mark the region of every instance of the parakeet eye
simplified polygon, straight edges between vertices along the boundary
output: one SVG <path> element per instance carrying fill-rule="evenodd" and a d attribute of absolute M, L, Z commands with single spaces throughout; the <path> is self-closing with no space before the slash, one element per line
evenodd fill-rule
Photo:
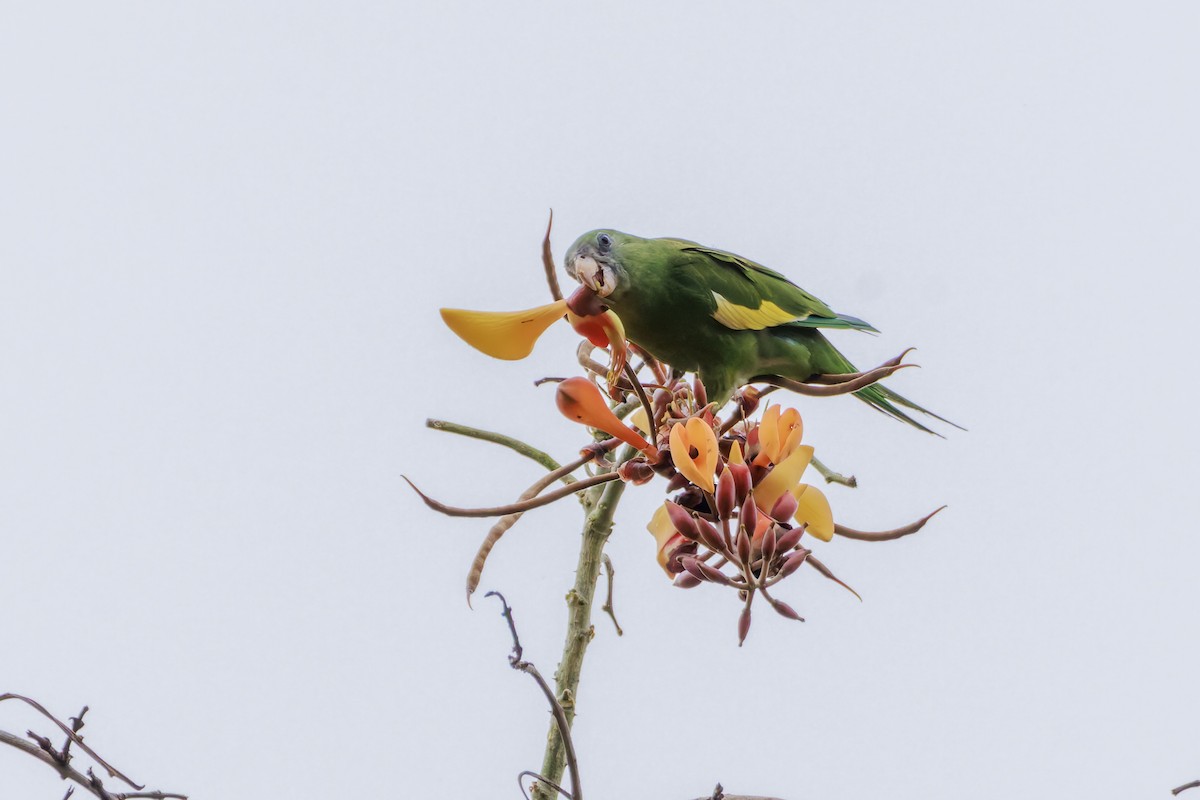
<path fill-rule="evenodd" d="M 610 250 L 612 243 L 611 237 L 605 233 L 600 233 L 597 237 L 597 242 L 598 248 L 601 253 L 605 253 Z"/>

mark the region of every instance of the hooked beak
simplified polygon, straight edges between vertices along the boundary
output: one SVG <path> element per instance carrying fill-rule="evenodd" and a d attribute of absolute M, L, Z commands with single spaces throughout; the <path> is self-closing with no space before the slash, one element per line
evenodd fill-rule
<path fill-rule="evenodd" d="M 611 294 L 615 287 L 615 277 L 612 270 L 608 265 L 598 262 L 590 255 L 577 254 L 572 263 L 574 274 L 581 283 L 600 297 L 606 297 Z"/>

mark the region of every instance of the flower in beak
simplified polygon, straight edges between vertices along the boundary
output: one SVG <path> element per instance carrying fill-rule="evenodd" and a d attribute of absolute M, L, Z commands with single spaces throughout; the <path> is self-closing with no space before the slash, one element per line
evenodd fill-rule
<path fill-rule="evenodd" d="M 528 356 L 532 351 L 536 342 L 548 327 L 567 313 L 567 300 L 560 300 L 536 308 L 512 312 L 491 312 L 444 308 L 439 311 L 445 323 L 461 338 L 473 347 L 494 358 L 506 360 L 519 360 Z"/>

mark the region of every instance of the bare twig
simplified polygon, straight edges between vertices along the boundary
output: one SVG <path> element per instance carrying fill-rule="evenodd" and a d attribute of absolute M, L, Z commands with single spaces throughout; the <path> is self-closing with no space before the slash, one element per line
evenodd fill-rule
<path fill-rule="evenodd" d="M 558 500 L 600 484 L 620 479 L 616 472 L 609 472 L 578 480 L 569 485 L 550 493 L 519 502 L 502 506 L 478 508 L 463 508 L 446 505 L 424 494 L 405 476 L 401 476 L 429 507 L 448 516 L 465 517 L 492 517 L 528 511 L 554 502 Z"/>
<path fill-rule="evenodd" d="M 532 676 L 548 701 L 566 751 L 566 760 L 571 778 L 571 792 L 566 796 L 574 800 L 582 800 L 582 792 L 577 760 L 569 723 L 565 712 L 554 693 L 534 665 L 522 659 L 523 650 L 520 644 L 511 608 L 502 594 L 495 591 L 489 591 L 485 596 L 496 596 L 503 605 L 502 615 L 506 620 L 513 639 L 513 653 L 509 656 L 510 665 L 515 669 L 526 673 Z"/>
<path fill-rule="evenodd" d="M 187 795 L 157 791 L 144 791 L 144 786 L 138 784 L 113 767 L 82 741 L 77 731 L 83 727 L 82 718 L 87 709 L 86 705 L 80 716 L 71 718 L 72 726 L 68 726 L 49 712 L 40 704 L 24 696 L 9 693 L 0 695 L 0 702 L 11 699 L 21 701 L 33 708 L 67 734 L 67 742 L 61 751 L 55 749 L 49 739 L 29 731 L 28 736 L 34 743 L 0 729 L 0 742 L 27 753 L 54 769 L 62 779 L 71 781 L 87 790 L 102 800 L 131 800 L 135 798 L 148 798 L 152 800 L 187 800 Z M 111 792 L 105 788 L 101 779 L 89 768 L 85 774 L 70 765 L 73 755 L 68 751 L 71 743 L 83 751 L 111 776 L 138 790 L 133 792 Z M 64 800 L 72 796 L 74 787 L 68 787 Z"/>
<path fill-rule="evenodd" d="M 867 532 L 855 530 L 839 524 L 835 524 L 834 532 L 838 535 L 846 538 L 863 541 L 884 541 L 897 539 L 918 532 L 934 516 L 947 507 L 944 505 L 922 518 L 908 525 L 891 530 L 876 532 Z"/>
<path fill-rule="evenodd" d="M 426 420 L 426 426 L 431 429 L 453 433 L 494 443 L 508 448 L 537 462 L 549 470 L 555 470 L 560 467 L 559 463 L 548 454 L 522 441 L 506 435 L 447 421 L 430 418 Z M 569 477 L 565 479 L 566 483 L 570 481 Z"/>
<path fill-rule="evenodd" d="M 834 384 L 822 383 L 808 383 L 773 375 L 766 375 L 753 377 L 750 382 L 764 382 L 808 396 L 833 396 L 856 392 L 881 380 L 904 368 L 916 367 L 918 365 L 893 363 L 897 359 L 893 360 L 873 369 L 840 377 L 849 379 Z"/>
<path fill-rule="evenodd" d="M 527 777 L 531 777 L 535 779 L 535 784 L 540 783 L 549 785 L 567 798 L 571 797 L 570 793 L 556 783 L 533 771 L 529 770 L 525 770 L 518 774 L 518 784 L 526 800 L 531 800 L 522 782 L 522 778 Z"/>
<path fill-rule="evenodd" d="M 605 603 L 602 607 L 602 611 L 608 614 L 612 620 L 618 636 L 623 636 L 623 631 L 616 618 L 613 605 L 613 585 L 615 573 L 611 560 L 607 554 L 603 554 L 602 561 L 606 571 L 607 581 L 607 591 Z"/>
<path fill-rule="evenodd" d="M 1172 794 L 1177 796 L 1182 792 L 1189 789 L 1200 787 L 1200 780 L 1196 780 L 1176 788 L 1172 790 Z"/>
<path fill-rule="evenodd" d="M 542 259 L 550 291 L 555 301 L 563 299 L 557 276 L 550 238 L 553 221 L 553 211 L 551 208 L 548 223 L 542 246 Z"/>
<path fill-rule="evenodd" d="M 809 463 L 820 473 L 827 483 L 837 483 L 852 488 L 857 488 L 857 478 L 853 475 L 845 476 L 830 469 L 822 462 L 814 456 Z"/>
<path fill-rule="evenodd" d="M 469 606 L 471 597 L 478 586 L 486 560 L 499 540 L 520 518 L 523 512 L 516 512 L 504 516 L 493 525 L 481 545 L 472 563 L 467 580 L 467 600 Z M 518 502 L 529 500 L 535 497 L 547 487 L 595 458 L 597 451 L 589 451 L 576 460 L 542 477 L 527 489 L 520 497 Z"/>

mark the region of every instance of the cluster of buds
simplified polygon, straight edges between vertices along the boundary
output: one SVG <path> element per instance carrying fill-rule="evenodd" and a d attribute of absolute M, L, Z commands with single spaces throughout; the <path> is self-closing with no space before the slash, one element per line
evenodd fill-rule
<path fill-rule="evenodd" d="M 771 596 L 771 587 L 792 574 L 810 558 L 811 552 L 800 543 L 805 534 L 829 542 L 835 531 L 830 505 L 821 490 L 800 481 L 813 456 L 813 447 L 802 444 L 803 422 L 796 409 L 767 406 L 757 423 L 748 420 L 759 404 L 758 394 L 750 388 L 739 395 L 733 418 L 737 424 L 723 425 L 706 399 L 703 384 L 696 380 L 690 385 L 678 379 L 656 388 L 648 409 L 640 408 L 631 417 L 634 426 L 656 441 L 652 443 L 616 417 L 592 382 L 580 377 L 561 382 L 557 394 L 559 408 L 568 418 L 605 432 L 642 452 L 619 467 L 621 479 L 642 484 L 658 474 L 668 477 L 667 491 L 675 495 L 656 511 L 648 527 L 657 542 L 658 562 L 679 588 L 691 588 L 705 582 L 736 589 L 745 604 L 739 623 L 739 639 L 743 641 L 749 628 L 752 602 L 760 594 L 780 615 L 797 620 L 803 619 L 790 605 Z"/>
<path fill-rule="evenodd" d="M 687 589 L 706 582 L 735 589 L 745 604 L 739 620 L 739 643 L 749 632 L 752 603 L 758 594 L 785 618 L 803 621 L 793 607 L 771 595 L 772 587 L 798 570 L 812 556 L 801 540 L 805 534 L 829 542 L 835 527 L 828 502 L 819 488 L 799 482 L 813 455 L 813 447 L 802 444 L 803 424 L 798 411 L 773 405 L 765 409 L 760 421 L 723 427 L 707 406 L 690 415 L 674 418 L 671 412 L 680 413 L 687 405 L 676 402 L 667 407 L 666 435 L 675 472 L 667 488 L 678 493 L 657 510 L 648 527 L 657 542 L 659 563 L 679 587 Z M 758 400 L 751 392 L 740 397 L 741 419 Z M 691 396 L 703 399 L 703 386 L 696 385 Z"/>

